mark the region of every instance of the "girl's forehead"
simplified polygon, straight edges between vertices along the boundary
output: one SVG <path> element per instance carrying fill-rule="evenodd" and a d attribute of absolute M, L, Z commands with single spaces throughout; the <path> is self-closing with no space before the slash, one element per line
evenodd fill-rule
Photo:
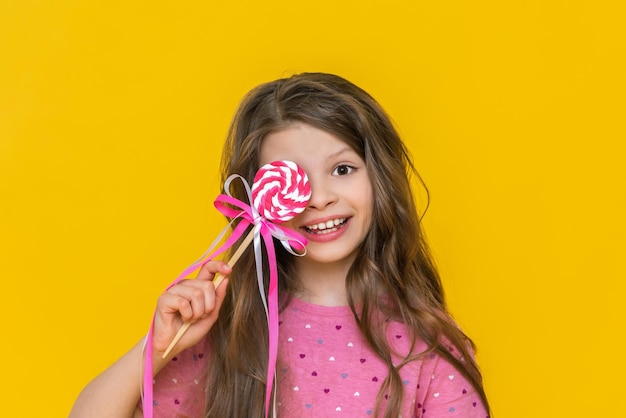
<path fill-rule="evenodd" d="M 263 165 L 276 160 L 291 160 L 301 165 L 317 166 L 335 158 L 354 157 L 358 155 L 354 149 L 344 140 L 333 134 L 307 124 L 299 123 L 269 134 L 263 139 L 260 147 L 259 164 Z"/>

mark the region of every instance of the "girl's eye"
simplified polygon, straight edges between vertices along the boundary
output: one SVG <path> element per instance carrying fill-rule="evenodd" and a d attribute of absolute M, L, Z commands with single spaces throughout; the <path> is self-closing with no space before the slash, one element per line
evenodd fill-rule
<path fill-rule="evenodd" d="M 339 165 L 333 170 L 333 175 L 343 176 L 352 173 L 352 172 L 355 168 L 351 166 L 347 165 Z"/>

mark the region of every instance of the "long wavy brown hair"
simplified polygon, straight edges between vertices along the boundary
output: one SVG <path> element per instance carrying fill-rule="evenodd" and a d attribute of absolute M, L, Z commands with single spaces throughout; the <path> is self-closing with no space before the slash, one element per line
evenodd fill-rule
<path fill-rule="evenodd" d="M 321 73 L 304 73 L 264 84 L 253 89 L 242 101 L 230 127 L 222 158 L 222 182 L 233 173 L 241 174 L 251 185 L 259 164 L 260 147 L 267 134 L 284 129 L 296 122 L 305 123 L 334 135 L 349 144 L 365 161 L 375 197 L 371 228 L 346 278 L 346 288 L 350 307 L 360 330 L 372 349 L 388 365 L 388 374 L 378 395 L 376 416 L 396 417 L 400 414 L 403 390 L 399 369 L 426 354 L 436 352 L 454 365 L 475 387 L 488 409 L 488 405 L 479 369 L 473 358 L 474 344 L 457 326 L 447 311 L 441 281 L 424 237 L 410 184 L 410 177 L 417 174 L 406 148 L 389 118 L 379 104 L 365 91 L 339 76 Z M 210 332 L 212 348 L 207 387 L 206 417 L 264 417 L 269 330 L 254 277 L 254 256 L 250 248 L 242 257 L 230 276 L 229 289 L 217 322 Z M 430 347 L 426 352 L 412 354 L 398 365 L 392 362 L 393 351 L 386 338 L 385 323 L 381 318 L 390 318 L 404 323 L 413 335 L 413 345 L 420 338 Z M 277 245 L 282 307 L 286 304 L 290 294 L 301 289 L 293 273 L 293 258 Z M 232 195 L 245 200 L 243 188 L 235 185 L 231 189 Z M 389 394 L 383 409 L 383 394 Z"/>

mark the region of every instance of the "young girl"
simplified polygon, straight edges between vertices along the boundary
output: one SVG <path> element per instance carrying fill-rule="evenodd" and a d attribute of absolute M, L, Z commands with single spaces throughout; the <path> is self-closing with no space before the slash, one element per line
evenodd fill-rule
<path fill-rule="evenodd" d="M 473 343 L 457 326 L 447 311 L 441 283 L 421 229 L 408 177 L 414 170 L 406 149 L 385 112 L 369 94 L 342 78 L 329 74 L 307 73 L 267 83 L 252 90 L 244 99 L 233 120 L 224 149 L 222 164 L 222 180 L 236 172 L 252 184 L 255 173 L 264 164 L 279 160 L 294 160 L 309 176 L 312 194 L 306 210 L 285 224 L 307 238 L 306 254 L 298 258 L 277 246 L 280 299 L 280 326 L 275 389 L 271 408 L 281 417 L 371 416 L 394 417 L 488 417 L 489 409 L 480 373 L 473 356 Z M 153 337 L 154 413 L 160 417 L 264 417 L 268 362 L 268 328 L 254 273 L 254 253 L 249 247 L 233 270 L 221 260 L 206 263 L 195 280 L 184 280 L 164 293 L 157 302 Z M 141 417 L 140 398 L 142 342 L 83 389 L 70 417 Z M 184 321 L 193 323 L 167 359 L 160 358 Z M 229 276 L 217 290 L 210 281 L 217 272 Z M 243 187 L 232 187 L 233 197 L 246 201 Z"/>

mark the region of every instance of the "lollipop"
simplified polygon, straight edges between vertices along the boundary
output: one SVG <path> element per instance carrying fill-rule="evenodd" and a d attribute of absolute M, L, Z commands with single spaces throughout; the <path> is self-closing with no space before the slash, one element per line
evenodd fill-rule
<path fill-rule="evenodd" d="M 284 160 L 266 164 L 256 173 L 251 191 L 251 203 L 262 218 L 266 221 L 278 223 L 286 222 L 305 210 L 311 195 L 311 190 L 307 175 L 302 168 L 292 161 Z M 254 237 L 254 226 L 227 262 L 232 268 Z M 184 323 L 162 356 L 165 358 L 188 329 L 191 323 Z M 217 289 L 225 277 L 217 273 L 212 281 Z"/>
<path fill-rule="evenodd" d="M 311 196 L 311 191 L 307 176 L 303 169 L 291 161 L 283 160 L 266 164 L 260 168 L 255 177 L 252 189 L 252 203 L 262 217 L 270 221 L 280 223 L 288 221 L 298 214 L 302 213 L 306 207 Z"/>

